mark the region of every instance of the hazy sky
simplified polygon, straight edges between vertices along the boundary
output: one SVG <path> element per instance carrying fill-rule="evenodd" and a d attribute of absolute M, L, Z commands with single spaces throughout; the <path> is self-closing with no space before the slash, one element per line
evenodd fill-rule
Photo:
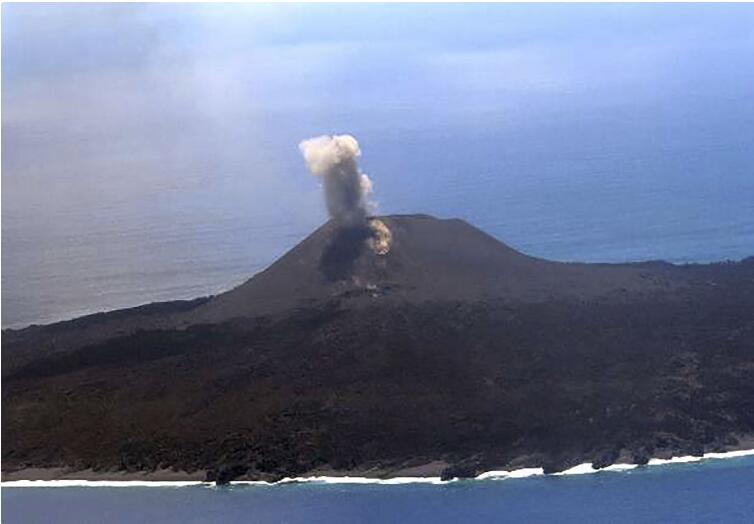
<path fill-rule="evenodd" d="M 373 179 L 381 212 L 420 212 L 463 217 L 531 253 L 555 258 L 614 260 L 655 257 L 681 260 L 739 256 L 754 233 L 752 153 L 754 120 L 754 5 L 392 5 L 2 4 L 2 149 L 3 305 L 20 309 L 31 297 L 58 312 L 59 295 L 91 294 L 75 311 L 220 290 L 266 265 L 327 217 L 315 178 L 308 175 L 297 147 L 300 140 L 325 133 L 350 133 L 360 139 L 363 169 Z M 732 238 L 699 253 L 685 236 L 695 231 L 719 239 L 721 230 Z M 161 277 L 137 289 L 145 271 Z"/>
<path fill-rule="evenodd" d="M 293 156 L 301 135 L 353 130 L 337 128 L 353 120 L 360 127 L 378 127 L 388 134 L 415 122 L 438 131 L 449 125 L 473 127 L 477 118 L 498 112 L 502 120 L 521 126 L 544 117 L 556 120 L 588 105 L 591 115 L 600 104 L 619 116 L 678 97 L 694 100 L 694 107 L 703 110 L 706 98 L 722 105 L 754 92 L 751 58 L 754 47 L 754 6 L 706 5 L 391 5 L 387 6 L 307 5 L 33 5 L 5 4 L 3 8 L 3 179 L 10 208 L 32 205 L 66 206 L 81 198 L 127 198 L 151 191 L 154 179 L 191 183 L 190 172 L 204 169 L 221 171 L 246 166 L 253 204 L 276 210 L 308 205 L 314 181 L 290 175 L 290 165 L 279 165 L 280 157 Z M 274 129 L 280 114 L 297 115 L 295 125 Z M 77 199 L 65 200 L 66 192 L 75 192 Z M 751 116 L 751 98 L 744 111 Z"/>

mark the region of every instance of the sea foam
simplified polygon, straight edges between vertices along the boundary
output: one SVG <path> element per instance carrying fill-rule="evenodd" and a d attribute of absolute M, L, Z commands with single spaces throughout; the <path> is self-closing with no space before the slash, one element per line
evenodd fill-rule
<path fill-rule="evenodd" d="M 286 477 L 277 482 L 255 481 L 231 481 L 230 485 L 247 486 L 273 486 L 302 483 L 321 484 L 385 485 L 427 484 L 432 485 L 442 485 L 457 481 L 460 479 L 443 480 L 439 477 L 395 477 L 386 479 L 351 476 L 312 476 L 310 477 Z M 64 487 L 178 487 L 199 486 L 212 487 L 215 483 L 199 481 L 157 481 L 135 480 L 130 481 L 120 480 L 115 481 L 101 480 L 96 481 L 73 479 L 64 480 L 21 480 L 0 482 L 1 487 L 32 487 L 41 488 Z M 754 456 L 754 449 L 715 453 L 708 453 L 703 456 L 683 456 L 666 459 L 653 458 L 648 462 L 647 466 L 655 466 L 690 463 L 713 459 L 725 459 Z M 466 481 L 492 481 L 523 478 L 544 475 L 543 468 L 524 468 L 516 470 L 497 470 L 484 472 L 472 479 L 462 479 Z M 552 476 L 578 475 L 632 470 L 640 466 L 633 464 L 614 464 L 598 470 L 593 469 L 591 464 L 583 463 L 564 471 L 552 474 Z"/>

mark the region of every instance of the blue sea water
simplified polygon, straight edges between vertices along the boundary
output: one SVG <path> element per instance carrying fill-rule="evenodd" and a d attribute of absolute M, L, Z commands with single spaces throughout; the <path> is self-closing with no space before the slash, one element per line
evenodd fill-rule
<path fill-rule="evenodd" d="M 739 458 L 641 468 L 625 472 L 605 472 L 583 475 L 535 477 L 497 481 L 464 481 L 442 485 L 327 485 L 235 486 L 223 488 L 194 487 L 72 488 L 2 488 L 2 517 L 4 523 L 98 523 L 215 523 L 238 522 L 261 523 L 358 523 L 424 522 L 436 524 L 466 522 L 542 522 L 579 523 L 584 522 L 619 523 L 658 522 L 710 523 L 714 522 L 747 523 L 754 519 L 754 457 Z"/>

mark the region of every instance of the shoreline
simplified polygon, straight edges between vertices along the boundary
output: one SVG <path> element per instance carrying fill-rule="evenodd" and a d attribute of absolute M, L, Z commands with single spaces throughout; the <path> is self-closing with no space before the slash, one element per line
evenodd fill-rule
<path fill-rule="evenodd" d="M 388 485 L 423 484 L 442 485 L 460 481 L 496 481 L 545 475 L 543 468 L 523 468 L 515 470 L 494 470 L 481 473 L 475 477 L 460 479 L 441 480 L 441 476 L 398 476 L 387 478 L 341 475 L 328 475 L 297 477 L 286 477 L 278 481 L 270 482 L 259 480 L 237 480 L 229 482 L 231 486 L 273 486 L 304 483 L 319 484 Z M 204 472 L 187 473 L 163 470 L 158 472 L 133 474 L 125 473 L 98 474 L 111 478 L 98 480 L 67 478 L 41 480 L 37 479 L 17 479 L 0 482 L 0 487 L 22 488 L 27 487 L 47 488 L 56 487 L 181 487 L 198 486 L 213 487 L 215 483 L 202 480 Z M 680 464 L 754 456 L 754 448 L 715 453 L 706 453 L 702 456 L 680 456 L 667 459 L 651 458 L 645 467 Z M 561 476 L 592 474 L 603 472 L 622 472 L 644 467 L 644 465 L 618 463 L 599 469 L 594 469 L 591 463 L 583 463 L 563 471 L 546 475 L 554 477 Z M 54 474 L 56 469 L 35 468 L 11 473 L 10 477 L 32 472 Z M 10 475 L 5 473 L 3 479 Z"/>

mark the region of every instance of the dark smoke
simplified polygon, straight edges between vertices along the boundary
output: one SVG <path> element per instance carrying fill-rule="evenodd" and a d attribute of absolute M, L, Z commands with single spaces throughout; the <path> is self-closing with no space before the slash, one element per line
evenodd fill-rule
<path fill-rule="evenodd" d="M 376 255 L 383 256 L 389 252 L 392 240 L 392 234 L 382 220 L 368 217 L 374 205 L 370 200 L 372 184 L 369 178 L 360 171 L 357 160 L 361 153 L 357 140 L 351 135 L 335 135 L 318 137 L 302 141 L 299 145 L 310 173 L 322 179 L 326 204 L 330 217 L 336 220 L 338 226 L 331 239 L 325 247 L 320 260 L 320 269 L 327 280 L 332 281 L 344 280 L 351 276 L 355 263 L 367 247 Z"/>
<path fill-rule="evenodd" d="M 318 137 L 302 141 L 299 146 L 310 172 L 314 175 L 322 178 L 327 209 L 330 216 L 346 224 L 364 224 L 372 203 L 368 200 L 372 191 L 372 185 L 368 176 L 360 171 L 357 160 L 361 153 L 356 139 L 349 135 L 335 135 Z"/>

